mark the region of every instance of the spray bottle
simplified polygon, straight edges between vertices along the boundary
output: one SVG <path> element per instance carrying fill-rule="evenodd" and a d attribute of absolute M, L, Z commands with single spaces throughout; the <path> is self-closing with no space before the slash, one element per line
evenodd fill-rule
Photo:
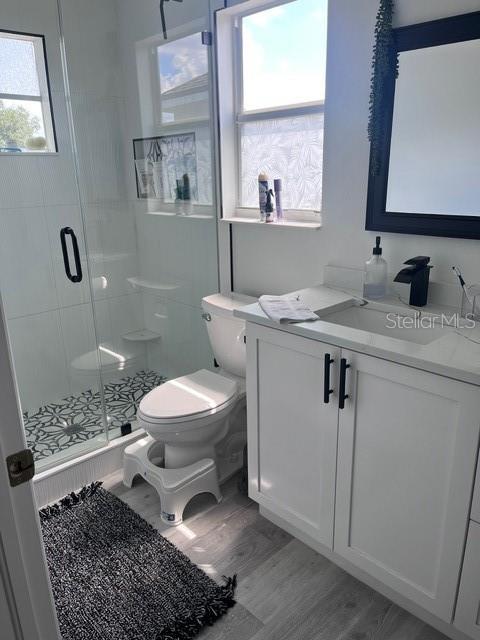
<path fill-rule="evenodd" d="M 266 222 L 266 218 L 267 196 L 269 188 L 268 183 L 268 174 L 260 173 L 258 177 L 259 189 L 259 198 L 260 220 L 262 222 Z"/>

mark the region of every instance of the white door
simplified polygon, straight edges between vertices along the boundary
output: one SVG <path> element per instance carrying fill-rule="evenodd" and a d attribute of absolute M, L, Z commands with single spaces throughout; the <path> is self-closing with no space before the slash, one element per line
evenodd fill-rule
<path fill-rule="evenodd" d="M 333 531 L 338 410 L 336 383 L 340 349 L 319 342 L 297 337 L 278 330 L 248 325 L 247 332 L 247 390 L 249 457 L 249 495 L 259 503 L 316 540 L 331 549 L 333 544 Z M 329 356 L 330 388 L 334 389 L 325 402 L 325 356 Z"/>
<path fill-rule="evenodd" d="M 339 444 L 335 534 L 335 551 L 350 562 L 447 622 L 451 622 L 465 539 L 478 445 L 480 414 L 480 393 L 477 387 L 349 351 L 342 351 L 342 356 L 348 362 L 345 409 L 339 412 Z"/>
<path fill-rule="evenodd" d="M 37 511 L 31 481 L 11 488 L 6 463 L 6 457 L 25 449 L 26 445 L 17 397 L 17 393 L 7 339 L 2 305 L 0 301 L 0 507 L 0 637 L 4 640 L 55 640 L 60 639 L 44 554 Z"/>
<path fill-rule="evenodd" d="M 459 629 L 476 640 L 480 640 L 480 524 L 476 523 L 472 521 L 470 525 L 458 598 L 454 624 Z"/>

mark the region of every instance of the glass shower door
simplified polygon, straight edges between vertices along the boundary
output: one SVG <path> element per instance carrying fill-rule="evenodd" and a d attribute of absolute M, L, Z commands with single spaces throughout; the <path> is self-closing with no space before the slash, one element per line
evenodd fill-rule
<path fill-rule="evenodd" d="M 0 181 L 0 191 L 8 190 L 10 201 L 7 207 L 0 205 L 0 291 L 7 323 L 28 445 L 33 451 L 38 469 L 105 444 L 101 390 L 98 368 L 92 375 L 86 375 L 82 359 L 85 353 L 96 353 L 96 340 L 81 212 L 74 189 L 68 196 L 69 202 L 59 204 L 60 194 L 51 189 L 57 178 L 56 169 L 60 163 L 72 158 L 68 134 L 62 130 L 60 120 L 57 125 L 59 150 L 58 157 L 11 157 L 0 154 L 0 172 L 9 179 Z M 59 94 L 55 99 L 59 112 L 63 99 Z M 27 190 L 29 201 L 22 200 Z M 0 203 L 6 202 L 0 193 Z"/>
<path fill-rule="evenodd" d="M 208 43 L 209 0 L 165 4 L 168 39 L 164 37 L 158 2 L 122 0 L 60 0 L 61 20 L 64 38 L 82 208 L 86 229 L 104 394 L 110 439 L 135 426 L 136 412 L 142 396 L 166 379 L 214 366 L 201 308 L 201 297 L 218 291 L 217 243 L 213 175 L 213 135 L 211 119 L 211 49 Z"/>
<path fill-rule="evenodd" d="M 97 344 L 84 225 L 80 203 L 63 70 L 63 56 L 57 10 L 37 12 L 20 11 L 15 0 L 2 2 L 2 31 L 0 35 L 0 293 L 8 330 L 28 445 L 33 451 L 39 469 L 105 444 L 106 439 L 103 402 L 98 365 L 90 369 L 85 363 L 90 357 L 97 358 Z M 18 33 L 19 21 L 24 32 Z"/>

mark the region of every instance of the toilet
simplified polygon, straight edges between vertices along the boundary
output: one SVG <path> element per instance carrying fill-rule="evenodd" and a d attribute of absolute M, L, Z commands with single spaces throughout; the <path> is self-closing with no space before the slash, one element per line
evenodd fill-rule
<path fill-rule="evenodd" d="M 229 295 L 215 294 L 202 299 L 203 315 L 215 360 L 215 371 L 203 369 L 169 381 L 155 388 L 141 400 L 136 419 L 149 436 L 125 449 L 124 483 L 130 487 L 135 475 L 140 474 L 156 488 L 162 501 L 162 487 L 168 486 L 168 496 L 163 494 L 163 502 L 170 504 L 170 513 L 165 513 L 162 505 L 162 519 L 170 524 L 181 524 L 181 514 L 188 501 L 197 493 L 208 491 L 219 500 L 221 496 L 218 483 L 242 467 L 243 451 L 246 441 L 246 399 L 245 376 L 246 365 L 245 322 L 233 316 L 235 309 L 257 302 L 255 298 L 233 293 Z M 198 482 L 198 492 L 195 488 L 197 467 L 203 470 L 198 477 L 205 477 L 205 469 L 214 470 L 208 477 L 208 490 L 204 479 Z M 178 481 L 178 492 L 172 482 L 172 476 Z M 155 459 L 150 455 L 155 450 Z M 169 472 L 176 469 L 175 475 Z"/>

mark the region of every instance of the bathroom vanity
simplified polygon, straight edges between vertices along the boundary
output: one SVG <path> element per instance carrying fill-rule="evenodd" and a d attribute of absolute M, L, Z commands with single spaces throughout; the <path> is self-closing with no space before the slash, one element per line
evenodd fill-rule
<path fill-rule="evenodd" d="M 365 582 L 453 638 L 480 638 L 480 472 L 474 492 L 480 430 L 480 329 L 442 326 L 437 316 L 405 307 L 362 302 L 348 294 L 322 287 L 295 292 L 317 312 L 318 322 L 282 326 L 267 318 L 257 303 L 243 308 L 236 313 L 247 321 L 247 372 L 249 479 L 250 497 L 260 504 L 262 513 Z"/>

